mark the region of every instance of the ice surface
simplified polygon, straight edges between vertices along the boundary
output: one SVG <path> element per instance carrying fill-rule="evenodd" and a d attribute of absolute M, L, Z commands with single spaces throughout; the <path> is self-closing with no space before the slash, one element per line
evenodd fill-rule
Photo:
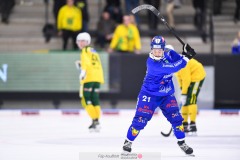
<path fill-rule="evenodd" d="M 123 143 L 129 126 L 132 120 L 134 114 L 134 110 L 121 110 L 119 115 L 103 115 L 100 121 L 102 129 L 100 133 L 89 133 L 88 128 L 91 122 L 90 118 L 86 115 L 85 111 L 81 110 L 80 115 L 70 116 L 65 116 L 58 114 L 53 110 L 48 113 L 34 116 L 22 116 L 15 111 L 0 111 L 0 160 L 80 160 L 83 153 L 95 154 L 107 152 L 121 152 Z M 191 146 L 194 150 L 195 157 L 188 157 L 181 151 L 174 136 L 166 137 L 161 136 L 160 131 L 168 132 L 170 128 L 169 124 L 160 113 L 152 118 L 152 119 L 138 137 L 133 144 L 133 152 L 139 153 L 152 152 L 159 153 L 162 155 L 150 159 L 167 160 L 181 160 L 185 159 L 204 160 L 240 160 L 240 115 L 220 115 L 219 111 L 214 111 L 208 110 L 206 111 L 201 111 L 197 118 L 198 137 L 186 137 L 186 143 Z M 107 157 L 102 160 L 110 160 Z M 102 158 L 96 158 L 96 160 L 100 160 Z"/>

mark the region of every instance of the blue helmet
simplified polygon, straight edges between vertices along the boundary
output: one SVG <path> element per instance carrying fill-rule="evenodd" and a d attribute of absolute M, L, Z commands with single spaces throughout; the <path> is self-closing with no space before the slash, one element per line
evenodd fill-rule
<path fill-rule="evenodd" d="M 153 38 L 151 42 L 151 49 L 155 48 L 162 49 L 163 49 L 164 51 L 166 42 L 165 39 L 161 36 L 157 36 L 153 37 Z"/>

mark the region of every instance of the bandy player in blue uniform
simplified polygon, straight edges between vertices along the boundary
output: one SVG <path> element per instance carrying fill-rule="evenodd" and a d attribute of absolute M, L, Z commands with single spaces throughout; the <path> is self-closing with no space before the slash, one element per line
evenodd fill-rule
<path fill-rule="evenodd" d="M 173 128 L 174 133 L 178 141 L 178 144 L 185 153 L 189 155 L 193 153 L 193 149 L 185 143 L 185 137 L 184 128 L 182 123 L 183 119 L 180 113 L 176 98 L 175 99 L 174 92 L 175 92 L 174 87 L 172 80 L 173 73 L 178 71 L 186 66 L 187 62 L 196 54 L 192 48 L 187 44 L 183 46 L 183 56 L 172 50 L 164 48 L 166 43 L 164 38 L 160 36 L 155 36 L 151 42 L 151 51 L 147 60 L 147 70 L 140 93 L 139 92 L 136 108 L 136 112 L 131 125 L 128 130 L 126 139 L 123 146 L 123 150 L 127 152 L 131 152 L 132 148 L 131 149 L 132 143 L 139 134 L 141 130 L 145 127 L 152 117 L 156 108 L 159 106 L 163 114 L 171 124 Z"/>

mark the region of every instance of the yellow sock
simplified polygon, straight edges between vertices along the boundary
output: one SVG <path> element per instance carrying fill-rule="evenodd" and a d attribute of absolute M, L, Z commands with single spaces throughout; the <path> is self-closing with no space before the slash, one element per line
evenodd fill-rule
<path fill-rule="evenodd" d="M 188 108 L 190 107 L 186 106 L 182 106 L 181 113 L 184 120 L 182 121 L 184 122 L 188 122 L 188 113 L 189 115 L 188 110 L 189 112 Z"/>
<path fill-rule="evenodd" d="M 101 114 L 101 108 L 98 104 L 97 106 L 94 106 L 96 114 L 97 119 L 99 119 Z"/>
<path fill-rule="evenodd" d="M 190 120 L 194 122 L 196 122 L 197 110 L 198 109 L 197 104 L 193 104 L 188 106 L 190 115 Z"/>
<path fill-rule="evenodd" d="M 87 105 L 85 108 L 85 109 L 90 117 L 93 119 L 97 119 L 98 115 L 97 117 L 97 113 L 94 106 L 92 105 Z"/>

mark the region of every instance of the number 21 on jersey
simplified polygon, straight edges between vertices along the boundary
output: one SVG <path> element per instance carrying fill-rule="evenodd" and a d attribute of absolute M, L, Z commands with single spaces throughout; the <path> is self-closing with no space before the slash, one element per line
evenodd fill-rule
<path fill-rule="evenodd" d="M 146 102 L 150 102 L 151 98 L 152 97 L 144 96 L 146 95 L 142 96 L 142 101 Z"/>

